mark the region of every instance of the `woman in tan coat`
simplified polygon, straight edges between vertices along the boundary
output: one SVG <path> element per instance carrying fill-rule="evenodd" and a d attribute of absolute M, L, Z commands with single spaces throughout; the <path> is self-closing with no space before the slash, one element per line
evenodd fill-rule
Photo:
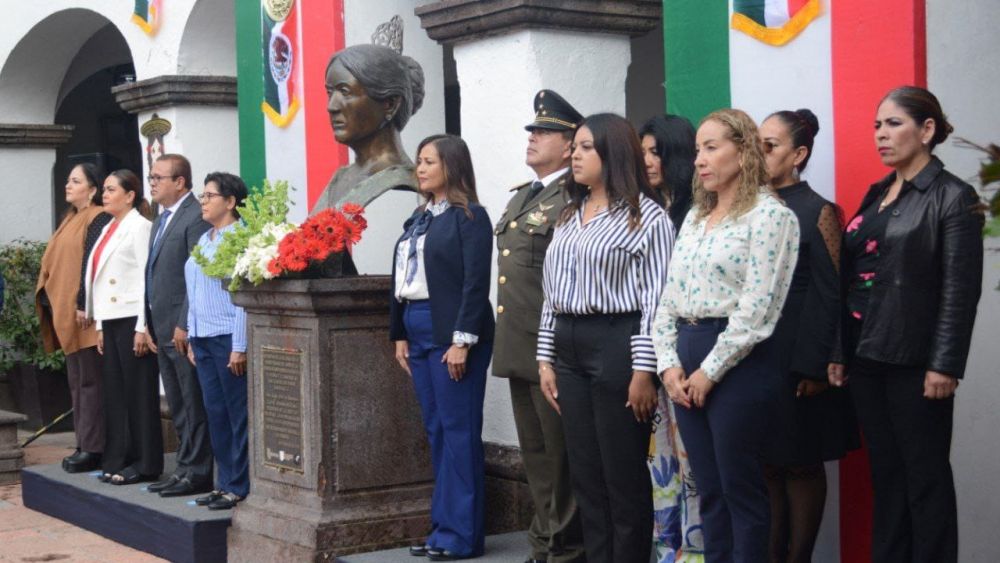
<path fill-rule="evenodd" d="M 74 166 L 68 177 L 66 187 L 66 201 L 70 206 L 60 225 L 51 238 L 44 254 L 36 290 L 36 307 L 41 323 L 42 336 L 46 351 L 62 350 L 66 357 L 68 381 L 71 393 L 77 444 L 77 451 L 63 460 L 63 468 L 70 473 L 89 471 L 100 467 L 105 438 L 101 388 L 101 363 L 97 348 L 97 336 L 92 322 L 77 314 L 82 266 L 95 237 L 88 237 L 88 230 L 97 233 L 111 219 L 101 208 L 103 178 L 97 167 L 88 162 Z"/>

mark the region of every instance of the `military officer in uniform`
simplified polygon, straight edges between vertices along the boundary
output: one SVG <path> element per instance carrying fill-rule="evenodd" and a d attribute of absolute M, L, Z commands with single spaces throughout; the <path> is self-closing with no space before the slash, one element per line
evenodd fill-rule
<path fill-rule="evenodd" d="M 514 416 L 529 488 L 536 509 L 529 532 L 532 554 L 526 563 L 585 561 L 579 518 L 572 490 L 560 416 L 547 403 L 541 391 L 535 352 L 543 299 L 543 261 L 557 220 L 567 200 L 562 187 L 569 174 L 572 139 L 583 116 L 558 94 L 550 90 L 541 90 L 534 99 L 535 120 L 524 128 L 529 132 L 525 162 L 536 174 L 535 180 L 511 189 L 514 194 L 497 225 L 498 265 L 497 319 L 492 374 L 509 380 Z"/>

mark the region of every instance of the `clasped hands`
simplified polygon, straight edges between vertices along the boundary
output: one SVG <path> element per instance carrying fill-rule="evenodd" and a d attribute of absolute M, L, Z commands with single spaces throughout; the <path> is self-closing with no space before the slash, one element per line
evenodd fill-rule
<path fill-rule="evenodd" d="M 662 377 L 671 401 L 686 408 L 696 407 L 701 408 L 705 406 L 708 396 L 716 383 L 707 377 L 704 371 L 699 368 L 688 378 L 681 367 L 675 367 L 664 370 Z"/>

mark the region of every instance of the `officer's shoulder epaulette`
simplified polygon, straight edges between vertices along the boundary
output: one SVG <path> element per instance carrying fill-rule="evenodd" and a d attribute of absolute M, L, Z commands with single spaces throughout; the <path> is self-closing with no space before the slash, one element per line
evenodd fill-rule
<path fill-rule="evenodd" d="M 532 181 L 527 181 L 527 182 L 517 185 L 510 189 L 509 191 L 514 192 L 526 187 L 529 187 L 532 183 Z"/>

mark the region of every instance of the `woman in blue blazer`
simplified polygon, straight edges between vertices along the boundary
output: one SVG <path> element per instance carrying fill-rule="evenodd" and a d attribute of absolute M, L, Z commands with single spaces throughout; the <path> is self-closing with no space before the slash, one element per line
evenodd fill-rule
<path fill-rule="evenodd" d="M 464 140 L 452 135 L 435 135 L 419 144 L 416 171 L 419 187 L 427 201 L 404 223 L 404 233 L 395 246 L 390 336 L 395 343 L 397 361 L 412 378 L 430 445 L 435 477 L 431 511 L 432 530 L 423 545 L 412 547 L 410 552 L 439 562 L 481 556 L 484 548 L 484 455 L 481 437 L 486 375 L 492 352 L 494 320 L 489 300 L 492 247 L 492 224 L 484 208 L 478 204 L 471 158 Z"/>

